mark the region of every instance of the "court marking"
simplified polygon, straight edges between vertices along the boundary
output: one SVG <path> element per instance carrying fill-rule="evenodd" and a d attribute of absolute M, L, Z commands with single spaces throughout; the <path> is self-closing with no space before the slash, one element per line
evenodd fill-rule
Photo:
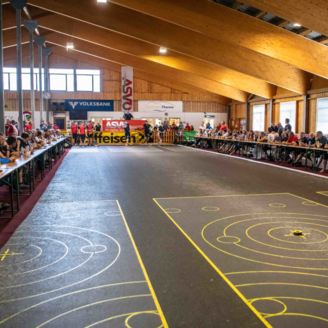
<path fill-rule="evenodd" d="M 209 151 L 195 148 L 186 146 L 178 145 L 178 146 L 192 149 L 193 150 L 205 152 L 209 154 L 211 154 L 229 157 L 229 158 L 242 160 L 254 163 L 263 165 L 267 165 L 273 167 L 288 170 L 297 173 L 307 174 L 312 176 L 315 177 L 321 178 L 328 179 L 328 177 L 305 171 L 296 170 L 291 168 L 280 166 L 268 163 L 261 162 L 254 160 L 243 158 L 237 156 L 233 156 L 225 154 Z"/>
<path fill-rule="evenodd" d="M 136 245 L 133 237 L 130 230 L 118 200 L 116 201 L 120 211 L 126 227 L 127 231 L 129 235 L 134 248 L 139 261 L 141 267 L 147 282 L 157 309 L 160 317 L 162 321 L 163 325 L 164 328 L 168 328 L 168 324 L 167 323 L 164 315 L 152 285 L 145 267 L 142 260 L 139 252 Z"/>
<path fill-rule="evenodd" d="M 98 147 L 95 147 L 85 146 L 85 148 L 80 147 L 76 146 L 71 148 L 70 153 L 72 152 L 75 153 L 96 153 L 100 152 L 98 151 Z"/>
<path fill-rule="evenodd" d="M 255 314 L 262 323 L 268 328 L 273 328 L 262 316 L 255 308 L 252 304 L 250 304 L 246 298 L 244 296 L 231 282 L 221 271 L 207 256 L 185 232 L 170 216 L 155 199 L 153 199 L 154 201 L 178 228 L 183 234 L 200 253 L 209 263 L 220 276 L 232 289 L 241 299 Z M 190 198 L 194 198 L 192 197 L 187 197 Z"/>
<path fill-rule="evenodd" d="M 264 272 L 269 273 L 288 273 L 287 271 L 255 271 L 235 272 L 231 272 L 224 274 L 222 272 L 197 245 L 181 227 L 175 221 L 164 209 L 158 202 L 162 199 L 190 199 L 194 198 L 227 197 L 259 196 L 268 195 L 288 195 L 307 201 L 303 203 L 309 203 L 314 205 L 318 205 L 327 208 L 328 206 L 315 202 L 309 200 L 302 197 L 298 196 L 288 193 L 278 193 L 274 194 L 261 194 L 239 195 L 206 196 L 184 197 L 174 197 L 153 199 L 154 201 L 177 227 L 182 233 L 201 254 L 219 274 L 223 279 L 245 303 L 257 316 L 265 325 L 267 327 L 272 327 L 265 319 L 273 316 L 277 316 L 279 314 L 272 315 L 268 315 L 263 317 L 260 312 L 256 310 L 254 306 L 243 295 L 238 289 L 240 287 L 253 284 L 238 285 L 234 285 L 225 275 L 234 275 L 245 273 L 259 273 Z M 324 275 L 293 272 L 289 273 L 295 274 L 300 274 L 312 276 L 316 276 L 320 277 L 327 278 L 328 276 Z M 297 315 L 310 316 L 312 315 L 286 313 L 288 315 Z M 318 319 L 328 320 L 320 317 L 311 316 Z M 272 296 L 270 299 L 276 299 L 281 298 Z M 308 285 L 298 284 L 296 285 L 306 287 Z M 253 213 L 249 215 L 256 215 L 262 213 Z M 238 241 L 234 241 L 233 244 L 238 245 Z M 235 254 L 230 254 L 222 250 L 219 250 L 230 255 L 234 255 Z M 285 215 L 289 215 L 291 213 L 280 213 Z M 320 217 L 328 217 L 321 215 L 314 215 Z M 244 216 L 245 214 L 233 216 L 233 217 L 240 216 Z M 328 222 L 324 220 L 312 219 L 326 222 Z M 292 285 L 294 284 L 285 283 L 285 285 Z M 308 214 L 301 214 L 303 215 L 313 216 Z M 293 297 L 292 297 L 289 299 L 298 299 Z M 217 220 L 215 221 L 219 221 L 227 218 Z M 316 287 L 309 285 L 308 286 L 316 288 Z M 278 285 L 282 283 L 274 283 Z M 283 315 L 284 313 L 280 313 L 279 315 Z M 301 269 L 308 269 L 306 268 L 298 268 Z M 261 286 L 261 283 L 257 284 Z M 322 288 L 318 286 L 317 288 Z M 267 213 L 263 213 L 267 215 Z M 328 289 L 323 287 L 324 289 Z"/>
<path fill-rule="evenodd" d="M 328 196 L 328 191 L 320 191 L 315 193 L 321 194 L 325 196 Z"/>

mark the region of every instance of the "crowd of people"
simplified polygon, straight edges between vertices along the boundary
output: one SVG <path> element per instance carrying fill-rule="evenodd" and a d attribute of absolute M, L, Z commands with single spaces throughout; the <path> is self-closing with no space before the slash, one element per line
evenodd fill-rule
<path fill-rule="evenodd" d="M 249 158 L 258 156 L 258 160 L 264 156 L 268 160 L 277 162 L 284 161 L 294 167 L 301 166 L 303 158 L 310 160 L 313 164 L 315 170 L 319 169 L 323 163 L 322 173 L 326 172 L 328 156 L 328 146 L 327 137 L 323 135 L 323 131 L 312 132 L 307 135 L 303 132 L 298 135 L 293 132 L 289 119 L 287 118 L 283 127 L 280 122 L 276 124 L 272 123 L 267 132 L 250 130 L 250 131 L 236 129 L 232 130 L 228 128 L 225 122 L 222 122 L 219 127 L 213 128 L 208 124 L 202 124 L 199 129 L 196 135 L 194 147 L 211 148 L 217 152 L 231 155 L 237 152 Z"/>
<path fill-rule="evenodd" d="M 2 164 L 5 163 L 15 162 L 17 159 L 33 154 L 35 150 L 40 149 L 46 145 L 63 137 L 64 137 L 59 129 L 54 129 L 54 126 L 48 130 L 48 126 L 41 130 L 41 126 L 43 127 L 43 123 L 41 124 L 40 128 L 32 129 L 32 123 L 24 124 L 24 131 L 19 136 L 19 126 L 15 125 L 18 123 L 7 118 L 5 127 L 6 131 L 5 135 L 0 132 L 0 160 Z M 19 181 L 19 186 L 13 186 L 21 190 L 30 186 L 26 184 L 25 185 L 23 177 L 27 174 L 28 166 L 24 166 L 18 171 Z M 49 162 L 53 160 L 45 153 L 45 167 L 49 166 Z M 37 165 L 41 165 L 41 160 L 36 156 L 36 161 Z"/>

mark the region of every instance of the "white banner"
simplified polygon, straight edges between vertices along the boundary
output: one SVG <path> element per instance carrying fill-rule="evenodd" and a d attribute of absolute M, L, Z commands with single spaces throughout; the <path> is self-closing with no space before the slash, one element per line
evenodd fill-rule
<path fill-rule="evenodd" d="M 122 111 L 133 111 L 133 68 L 131 67 L 122 67 Z"/>
<path fill-rule="evenodd" d="M 182 112 L 183 110 L 183 102 L 181 101 L 138 101 L 138 111 L 141 112 L 159 112 L 163 113 L 176 112 Z"/>

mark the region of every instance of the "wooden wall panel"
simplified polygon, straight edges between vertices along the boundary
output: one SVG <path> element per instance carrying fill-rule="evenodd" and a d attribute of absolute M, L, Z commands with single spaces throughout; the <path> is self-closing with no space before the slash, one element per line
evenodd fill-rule
<path fill-rule="evenodd" d="M 296 104 L 296 128 L 295 132 L 297 133 L 304 132 L 303 129 L 303 105 L 304 101 L 297 101 Z"/>
<path fill-rule="evenodd" d="M 315 90 L 319 89 L 328 88 L 328 79 L 325 79 L 319 76 L 314 75 L 313 78 L 311 86 L 311 90 Z"/>
<path fill-rule="evenodd" d="M 316 132 L 316 124 L 317 106 L 317 99 L 310 99 L 309 102 L 309 109 L 308 114 L 309 112 L 308 121 L 308 125 L 309 131 L 307 132 Z"/>
<path fill-rule="evenodd" d="M 267 131 L 271 124 L 270 123 L 270 106 L 269 104 L 265 104 L 265 132 Z"/>

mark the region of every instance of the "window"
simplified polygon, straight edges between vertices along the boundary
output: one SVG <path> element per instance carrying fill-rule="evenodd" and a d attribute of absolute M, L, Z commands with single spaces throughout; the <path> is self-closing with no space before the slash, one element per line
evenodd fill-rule
<path fill-rule="evenodd" d="M 280 121 L 283 127 L 285 126 L 285 120 L 287 117 L 290 121 L 289 125 L 290 124 L 292 128 L 292 131 L 295 131 L 296 123 L 296 101 L 291 101 L 293 102 L 284 102 L 280 103 Z"/>
<path fill-rule="evenodd" d="M 74 91 L 74 70 L 72 69 L 49 69 L 49 71 L 50 91 L 67 91 L 69 92 Z"/>
<path fill-rule="evenodd" d="M 316 129 L 317 131 L 321 131 L 325 134 L 327 134 L 328 132 L 328 98 L 321 98 L 317 99 L 317 110 Z"/>
<path fill-rule="evenodd" d="M 76 69 L 76 83 L 77 87 L 76 91 L 100 92 L 100 70 Z"/>
<path fill-rule="evenodd" d="M 75 92 L 75 76 L 76 78 L 76 91 L 100 92 L 101 88 L 100 75 L 100 70 L 81 69 L 77 69 L 75 75 L 74 69 L 67 69 L 49 68 L 49 87 L 50 91 L 54 91 Z M 17 91 L 17 80 L 16 68 L 10 67 L 6 67 L 3 69 L 4 85 L 4 90 Z M 22 68 L 22 90 L 31 90 L 30 77 L 30 68 Z M 34 89 L 38 91 L 40 90 L 39 81 L 39 69 L 34 67 Z M 44 71 L 42 68 L 42 89 L 44 90 Z"/>
<path fill-rule="evenodd" d="M 260 131 L 260 132 L 264 131 L 265 113 L 265 105 L 258 105 L 253 107 L 253 131 Z"/>

